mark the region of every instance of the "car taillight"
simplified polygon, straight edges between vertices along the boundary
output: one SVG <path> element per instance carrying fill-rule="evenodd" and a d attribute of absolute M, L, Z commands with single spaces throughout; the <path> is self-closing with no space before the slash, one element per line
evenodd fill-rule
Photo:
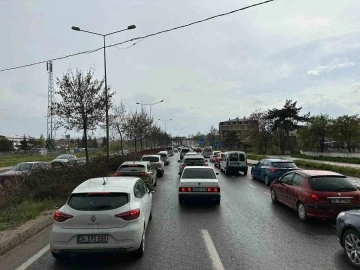
<path fill-rule="evenodd" d="M 208 163 L 204 163 L 203 166 L 208 166 Z"/>
<path fill-rule="evenodd" d="M 73 216 L 62 212 L 60 211 L 56 211 L 54 215 L 54 220 L 59 222 L 63 222 L 71 218 L 73 218 Z"/>
<path fill-rule="evenodd" d="M 145 172 L 141 172 L 140 175 L 143 176 L 147 176 L 149 175 Z"/>
<path fill-rule="evenodd" d="M 115 172 L 114 176 L 121 176 L 123 174 L 120 172 Z"/>
<path fill-rule="evenodd" d="M 207 188 L 207 192 L 220 192 L 220 188 Z"/>
<path fill-rule="evenodd" d="M 189 187 L 180 187 L 179 190 L 181 192 L 190 192 L 193 190 Z"/>
<path fill-rule="evenodd" d="M 132 210 L 115 215 L 115 217 L 120 218 L 124 220 L 130 221 L 128 220 L 133 220 L 137 219 L 140 215 L 140 209 L 138 208 L 133 210 Z"/>
<path fill-rule="evenodd" d="M 274 172 L 279 170 L 278 169 L 272 168 L 270 168 L 270 172 Z"/>
<path fill-rule="evenodd" d="M 181 164 L 182 167 L 186 167 L 186 164 L 184 163 Z"/>
<path fill-rule="evenodd" d="M 311 199 L 318 201 L 319 201 L 319 199 L 317 195 L 316 194 L 312 194 L 311 197 Z"/>

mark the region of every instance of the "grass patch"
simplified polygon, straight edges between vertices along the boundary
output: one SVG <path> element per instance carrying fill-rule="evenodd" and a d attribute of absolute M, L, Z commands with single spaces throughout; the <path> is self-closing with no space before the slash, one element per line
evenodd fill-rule
<path fill-rule="evenodd" d="M 359 177 L 360 177 L 360 169 L 348 166 L 340 166 L 323 163 L 307 161 L 305 160 L 294 160 L 295 164 L 300 167 L 304 168 L 308 168 L 321 170 L 325 170 L 337 172 L 348 176 Z"/>
<path fill-rule="evenodd" d="M 253 160 L 259 160 L 268 158 L 268 157 L 264 155 L 252 154 L 247 154 L 247 158 Z"/>
<path fill-rule="evenodd" d="M 55 206 L 64 203 L 64 201 L 59 201 L 55 202 L 54 200 L 47 199 L 39 202 L 29 201 L 24 201 L 17 205 L 8 207 L 9 208 L 3 209 L 0 213 L 0 231 L 13 228 L 19 225 L 24 223 L 29 220 L 37 218 L 43 211 L 48 210 L 53 210 Z"/>
<path fill-rule="evenodd" d="M 353 158 L 341 157 L 337 157 L 319 156 L 312 156 L 301 154 L 292 154 L 292 157 L 305 159 L 314 160 L 329 161 L 334 162 L 338 162 L 352 164 L 360 164 L 360 158 Z"/>

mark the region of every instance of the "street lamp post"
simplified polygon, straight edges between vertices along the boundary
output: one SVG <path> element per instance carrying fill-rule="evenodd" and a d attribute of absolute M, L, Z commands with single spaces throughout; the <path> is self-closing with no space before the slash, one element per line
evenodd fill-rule
<path fill-rule="evenodd" d="M 159 121 L 163 121 L 165 124 L 165 135 L 166 133 L 166 124 L 167 122 L 172 120 L 173 119 L 164 120 L 158 119 Z"/>
<path fill-rule="evenodd" d="M 105 91 L 105 110 L 106 116 L 105 114 L 106 122 L 106 132 L 107 148 L 107 158 L 109 158 L 110 149 L 109 140 L 109 117 L 108 110 L 109 112 L 108 99 L 107 76 L 106 61 L 106 36 L 112 35 L 123 31 L 135 29 L 137 27 L 134 25 L 130 25 L 125 29 L 124 29 L 109 33 L 105 34 L 101 34 L 85 30 L 83 30 L 78 27 L 74 26 L 72 26 L 72 30 L 79 31 L 87 33 L 96 35 L 101 36 L 103 37 L 103 41 L 104 59 L 104 71 Z"/>
<path fill-rule="evenodd" d="M 164 102 L 164 100 L 162 100 L 157 102 L 149 104 L 148 104 L 137 102 L 135 103 L 142 106 L 149 106 L 150 108 L 150 119 L 152 117 L 151 112 L 151 107 L 154 105 Z"/>

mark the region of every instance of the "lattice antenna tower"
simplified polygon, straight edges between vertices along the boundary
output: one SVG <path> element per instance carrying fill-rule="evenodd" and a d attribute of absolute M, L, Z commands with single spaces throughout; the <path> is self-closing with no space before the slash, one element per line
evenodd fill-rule
<path fill-rule="evenodd" d="M 52 113 L 54 94 L 54 89 L 53 70 L 53 62 L 49 60 L 46 64 L 46 68 L 48 73 L 48 100 L 47 119 L 47 139 L 50 138 L 50 142 L 53 142 L 54 137 L 53 130 L 53 125 L 54 127 L 53 120 L 53 111 Z"/>

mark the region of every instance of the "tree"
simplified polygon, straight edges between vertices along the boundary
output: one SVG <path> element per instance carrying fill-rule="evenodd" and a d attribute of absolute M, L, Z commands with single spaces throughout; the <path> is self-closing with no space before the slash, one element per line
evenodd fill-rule
<path fill-rule="evenodd" d="M 54 103 L 54 114 L 59 117 L 59 119 L 56 126 L 65 128 L 67 130 L 71 130 L 82 131 L 84 136 L 85 145 L 86 161 L 89 161 L 87 136 L 89 131 L 93 131 L 102 122 L 104 122 L 105 108 L 106 106 L 103 85 L 105 80 L 100 80 L 94 79 L 94 71 L 90 69 L 86 74 L 78 70 L 74 73 L 71 71 L 66 72 L 61 79 L 57 78 L 57 84 L 60 90 L 55 93 L 60 96 L 61 100 Z M 111 101 L 114 94 L 109 92 L 107 97 L 109 107 L 111 107 Z"/>
<path fill-rule="evenodd" d="M 81 148 L 82 146 L 82 142 L 79 137 L 76 142 L 77 148 Z"/>
<path fill-rule="evenodd" d="M 286 135 L 287 148 L 292 149 L 290 142 L 290 132 L 298 128 L 298 122 L 304 122 L 309 119 L 310 113 L 303 115 L 299 115 L 300 111 L 301 111 L 302 107 L 296 107 L 297 101 L 293 102 L 290 100 L 286 100 L 285 104 L 282 109 L 275 108 L 268 110 L 268 114 L 267 119 L 269 120 L 273 120 L 273 126 L 272 131 L 279 131 L 279 129 L 284 131 Z"/>
<path fill-rule="evenodd" d="M 334 139 L 341 143 L 345 143 L 347 147 L 349 152 L 353 152 L 351 150 L 352 144 L 359 140 L 360 128 L 358 119 L 357 115 L 348 116 L 350 115 L 344 115 L 338 117 L 332 121 L 332 125 L 331 132 Z"/>
<path fill-rule="evenodd" d="M 20 149 L 25 151 L 28 150 L 29 150 L 28 140 L 27 139 L 25 135 L 24 135 L 22 140 L 20 142 L 21 146 L 20 144 Z"/>
<path fill-rule="evenodd" d="M 233 131 L 229 131 L 225 136 L 224 143 L 227 148 L 235 148 L 239 147 L 239 140 L 237 132 Z"/>
<path fill-rule="evenodd" d="M 96 149 L 98 148 L 98 143 L 96 137 L 94 137 L 92 143 L 92 147 Z"/>
<path fill-rule="evenodd" d="M 38 145 L 41 149 L 42 148 L 46 146 L 46 140 L 43 134 L 41 134 L 38 141 Z"/>
<path fill-rule="evenodd" d="M 305 147 L 314 147 L 318 148 L 322 153 L 324 150 L 325 142 L 326 138 L 330 135 L 331 120 L 327 114 L 321 114 L 314 116 L 310 117 L 306 125 L 299 129 L 299 136 L 301 140 Z"/>
<path fill-rule="evenodd" d="M 0 150 L 1 152 L 5 152 L 10 151 L 14 149 L 14 145 L 12 141 L 8 140 L 5 136 L 0 136 Z"/>
<path fill-rule="evenodd" d="M 46 140 L 46 149 L 52 151 L 50 150 L 54 150 L 56 149 L 56 145 L 54 139 L 50 139 L 50 138 L 49 136 Z"/>
<path fill-rule="evenodd" d="M 126 124 L 127 116 L 125 113 L 125 107 L 123 103 L 121 101 L 120 104 L 116 106 L 113 106 L 113 112 L 111 118 L 111 128 L 120 135 L 121 149 L 122 153 L 123 151 L 123 132 Z"/>
<path fill-rule="evenodd" d="M 263 109 L 259 109 L 249 115 L 249 120 L 256 121 L 258 122 L 258 126 L 255 128 L 249 130 L 248 133 L 250 140 L 254 142 L 262 153 L 268 153 L 268 149 L 273 135 L 273 121 L 269 119 L 268 118 L 268 114 L 267 112 L 262 110 Z"/>
<path fill-rule="evenodd" d="M 206 141 L 208 145 L 213 145 L 217 138 L 218 130 L 219 129 L 216 129 L 212 124 L 207 135 L 206 136 Z"/>

